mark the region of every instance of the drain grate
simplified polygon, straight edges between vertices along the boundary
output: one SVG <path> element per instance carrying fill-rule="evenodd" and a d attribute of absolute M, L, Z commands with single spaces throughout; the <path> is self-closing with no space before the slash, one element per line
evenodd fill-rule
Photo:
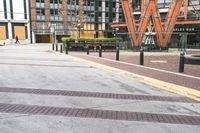
<path fill-rule="evenodd" d="M 71 117 L 91 118 L 100 119 L 120 120 L 131 121 L 151 122 L 162 123 L 179 124 L 196 125 L 200 125 L 200 116 L 193 116 L 179 115 L 159 114 L 150 113 L 134 112 L 117 111 L 107 110 L 98 110 L 90 109 L 70 108 L 54 107 L 44 106 L 26 105 L 14 104 L 10 104 L 0 103 L 0 112 L 7 113 L 18 113 L 23 114 L 42 115 L 62 116 Z"/>
<path fill-rule="evenodd" d="M 177 102 L 194 103 L 198 103 L 200 102 L 184 97 L 180 97 L 162 96 L 142 95 L 123 94 L 108 93 L 90 92 L 76 91 L 58 90 L 37 89 L 17 88 L 12 88 L 4 87 L 0 87 L 0 92 L 17 93 L 35 94 L 44 95 L 51 95 L 68 96 L 86 97 L 102 98 L 119 99 L 135 100 L 139 100 L 156 101 L 160 101 Z"/>

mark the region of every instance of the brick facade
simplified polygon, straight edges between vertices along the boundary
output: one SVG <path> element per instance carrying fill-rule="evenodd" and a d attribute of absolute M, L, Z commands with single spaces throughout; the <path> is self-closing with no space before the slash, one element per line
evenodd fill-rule
<path fill-rule="evenodd" d="M 36 1 L 35 0 L 31 0 L 31 16 L 32 26 L 32 30 L 36 30 Z"/>
<path fill-rule="evenodd" d="M 51 17 L 50 12 L 50 0 L 45 0 L 45 16 L 46 24 L 46 28 L 49 29 L 50 19 L 50 15 Z"/>
<path fill-rule="evenodd" d="M 62 7 L 63 5 L 63 12 L 62 10 L 63 14 L 62 12 L 64 19 L 64 24 L 65 34 L 67 34 L 67 28 L 68 30 L 67 21 L 67 0 L 63 0 Z"/>

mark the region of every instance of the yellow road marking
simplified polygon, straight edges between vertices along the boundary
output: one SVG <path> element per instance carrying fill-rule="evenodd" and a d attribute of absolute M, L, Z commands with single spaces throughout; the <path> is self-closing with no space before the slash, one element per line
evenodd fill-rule
<path fill-rule="evenodd" d="M 98 63 L 77 57 L 72 56 L 68 55 L 67 56 L 71 58 L 87 64 L 98 68 L 106 70 L 115 74 L 116 74 L 120 75 L 125 76 L 133 80 L 133 79 L 140 82 L 156 87 L 167 91 L 182 95 L 183 96 L 189 97 L 189 98 L 200 101 L 200 91 L 190 88 L 174 84 L 166 82 L 151 78 L 137 74 L 133 73 L 127 71 L 112 67 Z"/>

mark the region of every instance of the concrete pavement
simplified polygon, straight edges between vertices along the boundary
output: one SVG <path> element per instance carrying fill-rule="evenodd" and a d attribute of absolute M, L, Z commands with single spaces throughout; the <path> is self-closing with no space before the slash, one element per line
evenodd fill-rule
<path fill-rule="evenodd" d="M 144 83 L 139 82 L 124 75 L 119 75 L 94 66 L 63 54 L 52 52 L 50 45 L 13 45 L 11 46 L 0 47 L 0 131 L 4 133 L 80 133 L 130 133 L 134 132 L 141 133 L 153 133 L 157 132 L 162 133 L 188 133 L 186 132 L 197 133 L 200 131 L 200 102 L 181 96 L 177 94 L 168 92 Z"/>

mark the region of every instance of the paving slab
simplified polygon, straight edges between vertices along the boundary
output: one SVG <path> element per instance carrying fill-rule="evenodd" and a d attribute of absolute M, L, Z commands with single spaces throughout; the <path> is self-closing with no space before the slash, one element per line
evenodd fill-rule
<path fill-rule="evenodd" d="M 198 133 L 200 129 L 200 102 L 184 96 L 163 90 L 158 87 L 141 82 L 136 79 L 123 75 L 107 71 L 99 67 L 87 63 L 67 55 L 51 51 L 51 45 L 45 44 L 36 45 L 13 45 L 0 47 L 0 130 L 4 133 L 19 133 L 23 132 L 30 133 L 67 133 L 130 133 L 134 132 L 141 133 L 153 133 L 157 132 L 162 133 L 176 133 L 178 132 L 185 133 L 189 132 L 194 133 Z"/>

